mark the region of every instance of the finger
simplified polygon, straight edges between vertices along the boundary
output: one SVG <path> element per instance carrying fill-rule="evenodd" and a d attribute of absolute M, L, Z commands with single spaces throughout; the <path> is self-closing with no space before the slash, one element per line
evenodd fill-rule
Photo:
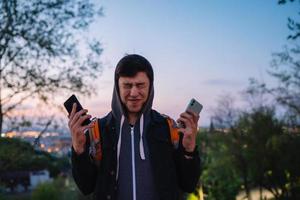
<path fill-rule="evenodd" d="M 191 118 L 192 119 L 193 118 L 193 114 L 192 114 L 189 112 L 183 112 L 185 113 L 181 113 L 180 116 L 181 117 L 187 118 Z"/>
<path fill-rule="evenodd" d="M 193 116 L 187 113 L 182 113 L 180 116 L 180 118 L 186 119 L 190 121 L 192 124 L 193 122 Z"/>
<path fill-rule="evenodd" d="M 71 112 L 69 116 L 69 119 L 71 119 L 74 115 L 76 111 L 77 104 L 75 103 L 73 103 Z"/>
<path fill-rule="evenodd" d="M 77 104 L 75 103 L 73 103 L 71 112 L 70 113 L 68 116 L 69 119 L 68 124 L 69 128 L 71 129 L 73 123 L 73 119 L 76 112 L 76 110 Z"/>
<path fill-rule="evenodd" d="M 200 115 L 190 111 L 185 111 L 189 114 L 192 115 L 194 121 L 197 122 L 198 122 Z"/>
<path fill-rule="evenodd" d="M 183 118 L 188 119 L 193 117 L 188 115 L 190 114 L 185 113 L 181 113 L 180 116 L 180 118 L 176 121 L 182 121 L 179 119 Z"/>
<path fill-rule="evenodd" d="M 187 113 L 194 116 L 198 116 L 199 115 L 194 112 L 189 110 L 186 110 L 188 111 L 184 111 Z"/>
<path fill-rule="evenodd" d="M 79 131 L 84 133 L 85 130 L 89 129 L 94 127 L 94 123 L 89 123 L 91 124 L 83 126 L 79 129 L 82 131 Z"/>
<path fill-rule="evenodd" d="M 189 127 L 192 127 L 192 120 L 188 118 L 179 117 L 181 118 L 177 119 L 181 122 L 183 122 L 185 126 L 185 129 Z"/>
<path fill-rule="evenodd" d="M 81 110 L 76 113 L 75 112 L 74 118 L 78 118 L 83 115 L 84 115 L 89 111 L 87 109 L 83 109 Z"/>
<path fill-rule="evenodd" d="M 192 112 L 188 111 L 186 112 L 181 114 L 181 117 L 188 119 L 189 119 L 193 127 L 197 127 L 198 122 L 199 118 L 199 115 L 196 114 Z"/>
<path fill-rule="evenodd" d="M 80 116 L 84 115 L 89 111 L 87 109 L 83 109 L 79 111 L 80 112 L 75 113 L 74 117 L 72 119 L 71 125 L 73 125 L 77 122 L 80 117 Z"/>
<path fill-rule="evenodd" d="M 82 124 L 86 119 L 91 118 L 91 115 L 82 115 L 84 116 L 80 116 L 77 120 L 78 121 L 74 121 L 72 125 L 72 129 L 77 130 L 81 129 L 83 125 Z"/>
<path fill-rule="evenodd" d="M 82 115 L 84 116 L 80 116 L 78 122 L 77 120 L 78 124 L 82 125 L 81 124 L 87 119 L 90 119 L 91 117 L 91 115 Z"/>
<path fill-rule="evenodd" d="M 82 115 L 74 125 L 73 128 L 75 130 L 79 130 L 80 134 L 82 134 L 82 132 L 85 132 L 83 131 L 89 128 L 91 128 L 95 126 L 95 122 L 93 121 L 87 125 L 83 126 L 82 124 L 86 119 L 91 118 L 91 115 L 84 115 L 83 117 Z"/>
<path fill-rule="evenodd" d="M 191 123 L 194 123 L 194 120 L 193 115 L 190 114 L 186 112 L 184 114 L 183 112 L 180 116 L 180 117 L 190 120 Z"/>

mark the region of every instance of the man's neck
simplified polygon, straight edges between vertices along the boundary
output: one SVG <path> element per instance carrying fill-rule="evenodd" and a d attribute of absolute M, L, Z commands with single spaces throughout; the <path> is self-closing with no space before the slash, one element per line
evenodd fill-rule
<path fill-rule="evenodd" d="M 138 118 L 138 114 L 132 113 L 130 114 L 129 112 L 128 117 L 129 124 L 134 125 L 136 122 Z"/>

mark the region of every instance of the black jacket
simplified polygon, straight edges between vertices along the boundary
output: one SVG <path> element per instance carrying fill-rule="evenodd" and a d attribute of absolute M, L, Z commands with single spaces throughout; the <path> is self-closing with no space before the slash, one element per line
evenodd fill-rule
<path fill-rule="evenodd" d="M 157 112 L 151 109 L 151 117 L 149 129 L 147 132 L 146 138 L 149 146 L 150 160 L 156 188 L 159 195 L 159 199 L 164 200 L 178 200 L 181 192 L 193 192 L 196 186 L 200 175 L 200 158 L 196 147 L 192 160 L 185 157 L 182 145 L 175 149 L 171 142 L 169 127 L 165 118 Z M 80 155 L 78 155 L 72 150 L 72 169 L 74 180 L 83 194 L 89 194 L 94 193 L 95 199 L 116 199 L 117 183 L 116 179 L 117 153 L 117 142 L 118 138 L 113 117 L 110 114 L 101 121 L 102 128 L 101 133 L 102 150 L 103 156 L 99 168 L 91 161 L 88 151 L 88 143 L 86 146 L 86 151 Z"/>

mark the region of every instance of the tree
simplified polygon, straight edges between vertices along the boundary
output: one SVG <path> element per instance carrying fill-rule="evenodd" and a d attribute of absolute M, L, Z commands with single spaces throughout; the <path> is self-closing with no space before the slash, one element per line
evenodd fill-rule
<path fill-rule="evenodd" d="M 29 179 L 21 175 L 22 178 L 18 178 L 19 174 L 24 174 L 28 173 L 32 171 L 38 171 L 47 169 L 49 172 L 51 177 L 56 177 L 63 172 L 66 172 L 71 168 L 69 158 L 65 157 L 56 157 L 52 155 L 47 152 L 35 150 L 32 145 L 19 139 L 13 138 L 0 138 L 0 185 L 5 185 L 13 190 L 19 184 L 23 185 L 25 188 L 29 186 Z M 13 176 L 14 178 L 10 178 Z"/>
<path fill-rule="evenodd" d="M 247 176 L 248 182 L 251 187 L 259 187 L 261 192 L 263 188 L 269 190 L 274 196 L 278 195 L 280 188 L 269 182 L 267 182 L 265 177 L 271 169 L 271 171 L 279 164 L 275 163 L 270 164 L 274 157 L 277 156 L 276 152 L 268 148 L 268 144 L 272 138 L 277 137 L 283 134 L 283 128 L 282 123 L 277 120 L 275 116 L 275 112 L 273 108 L 265 107 L 260 107 L 248 113 L 244 113 L 240 118 L 235 133 L 233 133 L 235 138 L 236 138 L 235 143 L 233 140 L 233 146 L 238 144 L 243 155 L 243 159 L 237 154 L 232 151 L 237 165 L 237 169 L 241 174 L 245 174 L 245 168 L 244 170 L 243 165 L 247 165 Z M 241 163 L 244 163 L 242 166 Z"/>
<path fill-rule="evenodd" d="M 205 144 L 205 148 L 206 149 L 202 148 L 201 156 L 202 160 L 203 170 L 201 177 L 201 182 L 204 188 L 208 200 L 219 200 L 234 199 L 238 193 L 241 187 L 241 179 L 239 176 L 232 163 L 232 157 L 231 152 L 228 151 L 229 149 L 225 141 L 228 136 L 220 132 L 215 132 L 215 134 L 211 134 L 211 132 L 201 132 L 200 140 Z"/>
<path fill-rule="evenodd" d="M 254 188 L 259 188 L 262 200 L 262 191 L 267 190 L 271 192 L 276 200 L 285 199 L 298 199 L 300 194 L 300 171 L 299 173 L 300 162 L 299 153 L 300 137 L 299 132 L 295 132 L 291 129 L 284 127 L 284 123 L 277 118 L 274 107 L 256 107 L 252 110 L 242 112 L 233 126 L 225 133 L 215 131 L 215 134 L 208 134 L 201 139 L 206 145 L 206 150 L 203 154 L 202 158 L 204 161 L 204 171 L 201 177 L 204 185 L 208 192 L 209 199 L 232 199 L 239 189 L 243 187 L 246 193 L 248 199 L 251 199 L 250 191 Z"/>
<path fill-rule="evenodd" d="M 281 52 L 273 53 L 273 59 L 271 63 L 271 67 L 268 73 L 272 77 L 277 81 L 278 85 L 274 87 L 270 87 L 265 84 L 253 79 L 250 84 L 248 91 L 255 92 L 259 91 L 269 95 L 274 98 L 276 103 L 280 105 L 286 110 L 285 115 L 286 121 L 288 126 L 300 127 L 300 57 L 300 46 L 299 42 L 300 36 L 300 22 L 297 21 L 291 18 L 288 18 L 288 27 L 291 32 L 287 37 L 289 44 L 284 46 L 283 50 Z M 293 3 L 300 8 L 300 2 L 291 0 L 290 1 L 284 0 L 279 0 L 278 2 L 281 6 L 289 2 Z"/>
<path fill-rule="evenodd" d="M 3 122 L 4 118 L 8 120 L 13 117 L 12 112 L 18 108 L 25 100 L 36 98 L 45 103 L 49 103 L 52 97 L 72 91 L 84 95 L 89 95 L 95 90 L 91 81 L 99 76 L 102 68 L 99 59 L 102 49 L 99 41 L 95 40 L 91 40 L 83 37 L 83 32 L 87 29 L 97 16 L 101 16 L 103 10 L 97 7 L 88 0 L 35 0 L 31 1 L 21 0 L 2 0 L 0 3 L 0 133 L 2 132 Z"/>
<path fill-rule="evenodd" d="M 10 171 L 31 171 L 47 169 L 50 171 L 50 176 L 57 176 L 60 172 L 70 168 L 70 164 L 67 158 L 57 158 L 53 155 L 52 155 L 47 152 L 35 150 L 32 145 L 19 139 L 13 138 L 0 138 L 0 173 Z"/>
<path fill-rule="evenodd" d="M 273 54 L 273 59 L 271 65 L 271 69 L 268 71 L 269 75 L 277 81 L 278 85 L 274 87 L 270 87 L 264 83 L 260 83 L 253 79 L 248 90 L 249 94 L 266 94 L 271 96 L 275 101 L 274 105 L 281 105 L 285 112 L 283 117 L 284 121 L 284 131 L 277 135 L 274 133 L 270 135 L 268 141 L 265 145 L 266 150 L 268 153 L 263 159 L 267 162 L 263 163 L 257 162 L 268 169 L 263 176 L 260 174 L 261 180 L 259 184 L 273 193 L 276 199 L 298 199 L 300 194 L 299 170 L 300 164 L 300 160 L 298 159 L 299 151 L 296 147 L 300 141 L 300 134 L 299 130 L 300 126 L 300 61 L 299 57 L 300 53 L 300 47 L 299 43 L 300 35 L 300 21 L 289 17 L 287 23 L 290 33 L 287 37 L 288 45 L 285 45 L 282 51 Z M 279 0 L 278 5 L 284 5 L 288 3 L 292 3 L 300 8 L 300 2 L 292 0 Z M 254 149 L 258 150 L 257 145 Z M 300 14 L 298 11 L 298 18 Z"/>
<path fill-rule="evenodd" d="M 226 178 L 230 177 L 232 183 L 238 183 L 237 180 L 240 180 L 246 192 L 248 199 L 251 198 L 250 194 L 250 190 L 257 187 L 260 189 L 262 198 L 262 191 L 267 190 L 271 192 L 276 200 L 287 199 L 300 199 L 300 175 L 299 171 L 300 165 L 299 153 L 300 137 L 300 63 L 299 57 L 300 53 L 299 37 L 300 35 L 300 23 L 290 18 L 288 18 L 288 26 L 292 33 L 288 37 L 290 44 L 286 46 L 283 52 L 273 54 L 273 60 L 269 74 L 278 81 L 278 85 L 271 88 L 264 83 L 260 83 L 254 79 L 251 79 L 250 87 L 247 90 L 246 95 L 249 105 L 248 109 L 238 113 L 238 115 L 233 115 L 231 110 L 235 110 L 232 106 L 232 101 L 223 100 L 224 103 L 219 103 L 214 116 L 214 124 L 229 128 L 226 134 L 218 133 L 220 143 L 217 149 L 223 152 L 220 157 L 216 153 L 209 156 L 214 162 L 208 162 L 208 169 L 213 169 L 213 171 L 205 170 L 203 174 L 210 172 L 210 176 L 203 176 L 204 180 L 210 180 L 212 184 L 213 177 L 217 177 L 214 185 L 215 191 L 211 189 L 209 196 L 216 198 L 221 190 L 228 186 L 220 184 L 223 180 L 226 184 Z M 277 114 L 278 104 L 285 108 L 285 114 L 284 118 Z M 289 0 L 279 0 L 278 4 L 286 4 Z M 224 171 L 218 171 L 219 167 L 223 167 Z M 273 102 L 271 102 L 274 107 L 269 106 L 273 97 Z M 217 137 L 216 133 L 210 137 Z M 225 162 L 227 158 L 231 162 Z M 213 160 L 217 158 L 217 162 Z M 216 164 L 211 166 L 211 163 Z"/>
<path fill-rule="evenodd" d="M 234 125 L 237 119 L 238 119 L 239 111 L 235 108 L 234 103 L 234 97 L 229 94 L 223 94 L 218 98 L 217 105 L 213 110 L 213 114 L 211 118 L 212 123 L 213 121 L 214 128 L 225 129 L 234 127 Z"/>

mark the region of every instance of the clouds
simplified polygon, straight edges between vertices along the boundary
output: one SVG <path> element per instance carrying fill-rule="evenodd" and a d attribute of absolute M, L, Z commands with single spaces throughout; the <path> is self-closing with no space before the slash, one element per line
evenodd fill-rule
<path fill-rule="evenodd" d="M 220 79 L 208 79 L 203 81 L 202 84 L 210 86 L 220 86 L 224 88 L 225 87 L 240 87 L 240 86 L 245 84 L 246 82 L 247 81 L 238 80 L 234 80 L 224 79 L 218 78 Z"/>

